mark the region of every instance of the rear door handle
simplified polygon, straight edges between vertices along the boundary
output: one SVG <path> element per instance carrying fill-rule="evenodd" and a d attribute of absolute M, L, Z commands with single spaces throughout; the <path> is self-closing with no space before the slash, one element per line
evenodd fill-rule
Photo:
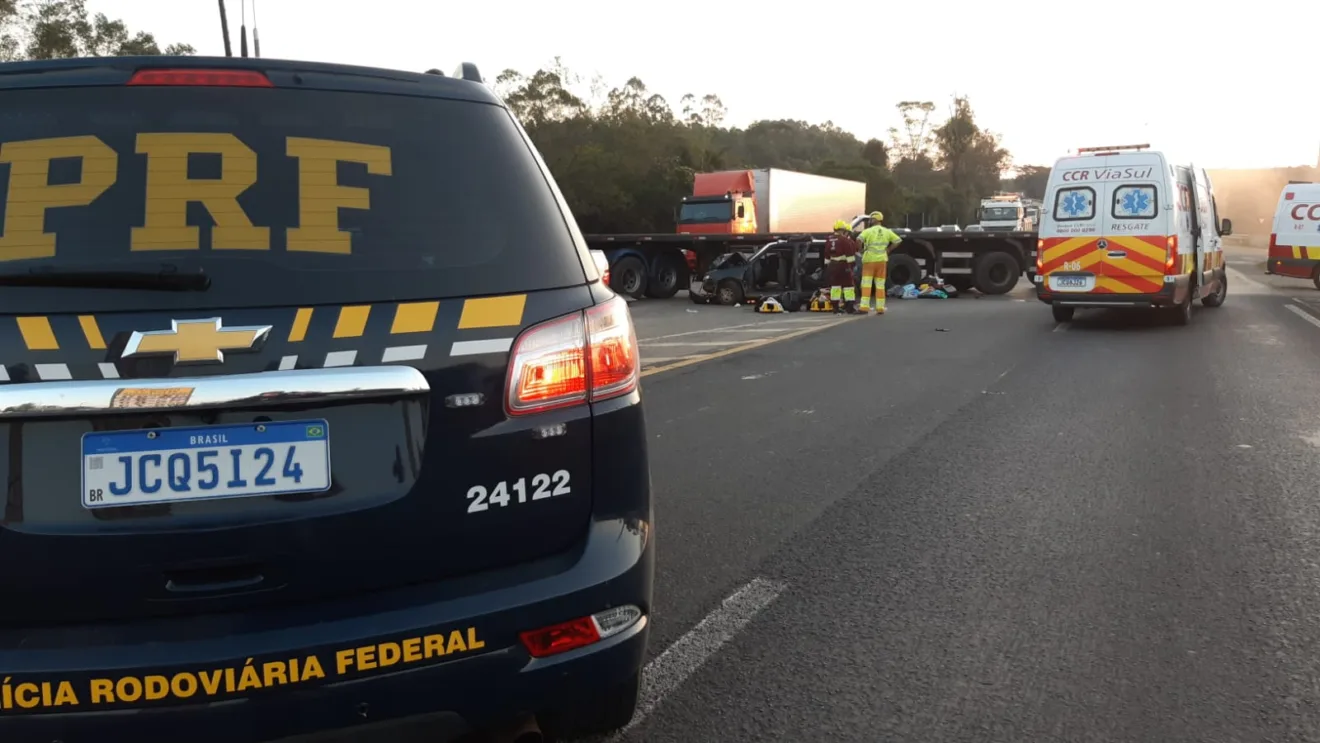
<path fill-rule="evenodd" d="M 1110 251 L 1106 254 L 1111 258 L 1123 258 L 1127 257 L 1127 251 Z"/>

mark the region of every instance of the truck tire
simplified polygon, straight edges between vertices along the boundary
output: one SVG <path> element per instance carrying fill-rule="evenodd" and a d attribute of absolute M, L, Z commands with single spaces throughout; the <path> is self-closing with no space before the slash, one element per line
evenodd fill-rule
<path fill-rule="evenodd" d="M 646 293 L 648 297 L 659 299 L 667 299 L 674 296 L 679 290 L 682 277 L 686 272 L 675 257 L 668 255 L 659 255 L 654 262 L 654 270 L 647 284 Z"/>
<path fill-rule="evenodd" d="M 726 279 L 719 284 L 716 290 L 715 298 L 720 305 L 731 306 L 742 303 L 745 297 L 742 287 L 739 283 L 731 279 Z"/>
<path fill-rule="evenodd" d="M 1191 320 L 1193 299 L 1189 291 L 1186 301 L 1181 304 L 1169 309 L 1169 318 L 1175 326 L 1185 326 L 1189 325 Z"/>
<path fill-rule="evenodd" d="M 989 295 L 998 295 L 1007 293 L 1015 287 L 1019 279 L 1021 269 L 1014 257 L 1007 252 L 995 251 L 986 254 L 976 261 L 973 268 L 974 285 L 981 293 Z"/>
<path fill-rule="evenodd" d="M 887 272 L 887 285 L 903 286 L 909 284 L 918 284 L 922 276 L 922 269 L 916 259 L 909 255 L 900 253 L 889 257 Z"/>
<path fill-rule="evenodd" d="M 647 287 L 647 277 L 645 267 L 642 261 L 634 256 L 625 256 L 617 261 L 611 268 L 611 287 L 616 293 L 638 299 L 645 295 Z"/>
<path fill-rule="evenodd" d="M 1222 306 L 1227 297 L 1228 290 L 1226 270 L 1221 270 L 1219 277 L 1219 284 L 1215 293 L 1201 298 L 1202 306 L 1207 307 L 1214 308 Z"/>

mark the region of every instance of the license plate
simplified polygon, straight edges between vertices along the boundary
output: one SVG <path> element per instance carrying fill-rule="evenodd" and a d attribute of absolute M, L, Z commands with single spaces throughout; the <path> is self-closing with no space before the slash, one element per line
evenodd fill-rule
<path fill-rule="evenodd" d="M 252 424 L 89 432 L 82 437 L 82 498 L 84 507 L 91 509 L 202 500 L 328 491 L 331 483 L 327 421 L 323 419 Z"/>
<path fill-rule="evenodd" d="M 1089 275 L 1067 275 L 1063 276 L 1049 276 L 1050 288 L 1056 291 L 1067 292 L 1081 292 L 1090 291 L 1094 286 L 1094 277 Z"/>

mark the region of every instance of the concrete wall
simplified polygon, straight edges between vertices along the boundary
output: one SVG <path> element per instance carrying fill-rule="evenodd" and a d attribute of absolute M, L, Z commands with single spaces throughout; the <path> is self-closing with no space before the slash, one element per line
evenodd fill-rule
<path fill-rule="evenodd" d="M 1255 247 L 1267 247 L 1274 213 L 1281 189 L 1290 181 L 1320 181 L 1320 168 L 1301 166 L 1289 168 L 1208 170 L 1210 177 L 1214 185 L 1220 217 L 1233 220 L 1235 237 L 1230 243 Z"/>

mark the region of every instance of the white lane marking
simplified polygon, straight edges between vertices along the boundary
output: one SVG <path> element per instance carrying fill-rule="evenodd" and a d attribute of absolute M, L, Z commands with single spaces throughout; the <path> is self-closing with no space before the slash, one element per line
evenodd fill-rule
<path fill-rule="evenodd" d="M 1250 294 L 1272 294 L 1273 292 L 1267 285 L 1250 278 L 1242 272 L 1230 266 L 1226 266 L 1226 272 L 1230 278 L 1229 289 L 1230 293 Z"/>
<path fill-rule="evenodd" d="M 40 379 L 47 381 L 52 380 L 72 380 L 71 371 L 67 364 L 55 363 L 48 364 L 35 364 L 35 369 Z"/>
<path fill-rule="evenodd" d="M 1302 318 L 1314 326 L 1320 327 L 1320 320 L 1310 313 L 1295 305 L 1289 304 L 1285 304 L 1285 308 Z"/>
<path fill-rule="evenodd" d="M 344 351 L 338 351 L 327 353 L 324 364 L 325 368 L 336 367 L 351 366 L 355 363 L 357 352 L 356 350 L 348 350 Z"/>
<path fill-rule="evenodd" d="M 1052 332 L 1065 332 L 1069 329 L 1070 323 L 1058 323 L 1055 327 Z"/>
<path fill-rule="evenodd" d="M 461 356 L 508 352 L 512 345 L 513 338 L 454 342 L 451 348 L 450 356 Z"/>
<path fill-rule="evenodd" d="M 643 671 L 642 682 L 637 709 L 630 723 L 609 740 L 616 741 L 638 725 L 671 693 L 675 690 L 716 652 L 739 632 L 760 612 L 772 603 L 788 587 L 785 583 L 756 578 L 725 599 L 720 606 L 709 614 L 662 653 L 647 664 Z"/>
<path fill-rule="evenodd" d="M 650 358 L 646 357 L 642 358 L 643 365 L 665 363 L 690 358 L 690 356 L 676 356 L 674 357 L 656 357 Z"/>
<path fill-rule="evenodd" d="M 98 367 L 104 379 L 115 379 L 119 378 L 116 366 L 112 363 L 107 363 L 103 362 L 98 364 Z"/>
<path fill-rule="evenodd" d="M 11 381 L 8 371 L 6 366 L 0 365 L 0 382 L 7 382 Z"/>
<path fill-rule="evenodd" d="M 286 355 L 281 358 L 278 369 L 281 370 L 292 370 L 296 368 L 298 357 L 297 355 Z"/>
<path fill-rule="evenodd" d="M 427 344 L 409 346 L 387 347 L 384 351 L 382 357 L 382 363 L 388 363 L 400 361 L 405 361 L 420 360 L 424 358 L 427 350 Z"/>
<path fill-rule="evenodd" d="M 735 325 L 688 331 L 640 339 L 640 342 L 645 342 L 701 334 L 712 333 L 752 328 L 765 327 L 769 323 L 762 321 Z M 790 318 L 776 319 L 773 323 L 794 323 L 823 322 L 822 318 L 812 317 L 804 317 L 800 318 Z"/>

